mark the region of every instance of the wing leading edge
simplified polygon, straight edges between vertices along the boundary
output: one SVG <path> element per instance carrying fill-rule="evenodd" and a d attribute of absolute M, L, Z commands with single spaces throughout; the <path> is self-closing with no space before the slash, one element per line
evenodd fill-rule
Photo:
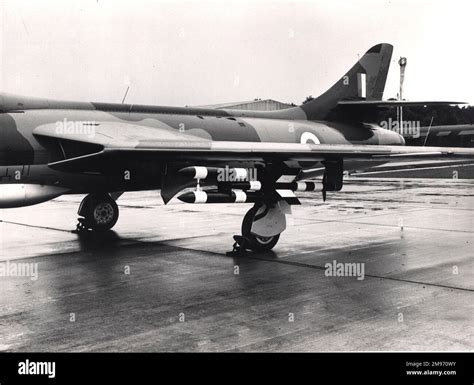
<path fill-rule="evenodd" d="M 123 160 L 152 159 L 158 159 L 166 161 L 199 161 L 204 163 L 208 161 L 265 161 L 269 160 L 290 161 L 321 161 L 335 159 L 347 159 L 387 161 L 398 160 L 425 160 L 454 157 L 459 158 L 474 158 L 474 148 L 403 146 L 328 144 L 314 144 L 259 142 L 214 141 L 162 128 L 146 128 L 136 125 L 111 123 L 100 125 L 94 135 L 89 136 L 79 135 L 68 135 L 56 131 L 54 126 L 41 126 L 34 130 L 34 135 L 56 139 L 66 139 L 81 142 L 93 143 L 101 146 L 102 150 L 94 153 L 50 163 L 53 168 L 80 170 L 81 166 L 86 164 L 90 167 L 103 159 L 113 160 L 114 158 Z"/>
<path fill-rule="evenodd" d="M 172 141 L 142 141 L 134 147 L 117 147 L 105 148 L 101 151 L 93 154 L 51 163 L 49 165 L 54 168 L 66 170 L 70 168 L 76 168 L 81 165 L 91 165 L 103 159 L 154 159 L 168 161 L 196 161 L 204 163 L 208 161 L 266 161 L 270 160 L 289 161 L 321 161 L 334 159 L 359 160 L 370 160 L 387 162 L 405 160 L 430 160 L 444 158 L 474 158 L 474 149 L 468 148 L 422 147 L 365 145 L 297 144 L 275 143 L 245 142 L 203 142 L 187 143 Z"/>

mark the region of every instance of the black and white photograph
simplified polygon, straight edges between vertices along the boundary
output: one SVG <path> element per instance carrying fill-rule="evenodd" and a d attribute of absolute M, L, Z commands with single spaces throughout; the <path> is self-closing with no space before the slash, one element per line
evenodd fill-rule
<path fill-rule="evenodd" d="M 212 357 L 280 360 L 301 355 L 306 359 L 364 360 L 364 353 L 393 362 L 384 375 L 389 379 L 438 383 L 473 383 L 474 319 L 474 2 L 458 0 L 169 1 L 155 0 L 0 0 L 0 384 L 34 381 L 68 383 L 68 360 L 105 360 L 114 365 L 143 356 L 150 367 L 183 352 L 187 360 Z M 369 381 L 374 366 L 357 364 Z"/>

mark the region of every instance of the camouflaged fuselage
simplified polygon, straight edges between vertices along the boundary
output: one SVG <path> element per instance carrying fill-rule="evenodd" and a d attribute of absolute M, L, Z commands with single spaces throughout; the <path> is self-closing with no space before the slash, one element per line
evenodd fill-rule
<path fill-rule="evenodd" d="M 361 124 L 352 124 L 324 121 L 309 121 L 303 109 L 298 107 L 272 112 L 153 106 L 125 104 L 70 102 L 31 98 L 0 94 L 0 183 L 19 183 L 14 176 L 21 172 L 21 183 L 31 183 L 52 184 L 73 189 L 77 192 L 88 191 L 92 188 L 100 190 L 141 189 L 158 188 L 160 183 L 160 166 L 146 163 L 128 166 L 136 169 L 134 175 L 140 174 L 133 185 L 124 186 L 120 176 L 106 175 L 106 173 L 86 174 L 71 174 L 52 170 L 47 164 L 63 159 L 66 155 L 63 149 L 35 135 L 33 130 L 44 125 L 58 124 L 58 128 L 79 122 L 91 123 L 92 130 L 83 132 L 85 137 L 94 135 L 93 127 L 104 122 L 113 123 L 128 123 L 148 129 L 158 129 L 183 133 L 192 136 L 217 141 L 299 143 L 306 141 L 324 144 L 400 144 L 402 139 L 395 133 L 373 125 L 369 129 Z M 74 144 L 67 150 L 74 155 Z"/>

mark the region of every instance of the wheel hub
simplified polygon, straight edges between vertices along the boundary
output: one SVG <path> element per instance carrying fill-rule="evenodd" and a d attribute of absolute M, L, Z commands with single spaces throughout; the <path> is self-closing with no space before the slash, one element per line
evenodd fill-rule
<path fill-rule="evenodd" d="M 107 202 L 103 202 L 105 203 L 101 203 L 95 207 L 93 215 L 94 215 L 94 219 L 97 224 L 106 224 L 112 221 L 114 213 L 114 212 L 113 208 L 111 204 Z"/>

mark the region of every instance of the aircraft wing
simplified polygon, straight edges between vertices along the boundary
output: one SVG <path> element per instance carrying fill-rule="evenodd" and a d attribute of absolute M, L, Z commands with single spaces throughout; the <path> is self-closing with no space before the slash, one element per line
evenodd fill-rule
<path fill-rule="evenodd" d="M 72 127 L 64 126 L 53 124 L 47 124 L 36 127 L 32 132 L 36 136 L 72 141 L 79 143 L 86 143 L 100 145 L 106 148 L 123 147 L 132 147 L 142 141 L 162 140 L 167 141 L 202 141 L 203 139 L 196 136 L 182 133 L 156 120 L 157 127 L 149 127 L 142 125 L 130 123 L 116 122 L 72 122 Z"/>
<path fill-rule="evenodd" d="M 203 162 L 208 161 L 264 161 L 269 160 L 292 161 L 322 161 L 330 159 L 363 159 L 380 161 L 428 159 L 437 159 L 441 157 L 474 157 L 474 148 L 456 148 L 366 145 L 308 144 L 266 143 L 256 142 L 191 142 L 185 143 L 177 141 L 144 141 L 133 147 L 108 147 L 99 152 L 91 154 L 50 163 L 50 167 L 66 169 L 70 166 L 76 166 L 87 161 L 95 162 L 105 158 L 110 159 L 114 157 L 125 159 L 122 157 L 152 158 L 171 161 L 175 160 Z"/>
<path fill-rule="evenodd" d="M 37 127 L 34 131 L 35 136 L 57 140 L 66 140 L 75 142 L 78 148 L 82 143 L 95 144 L 97 149 L 93 152 L 50 163 L 51 167 L 67 171 L 79 171 L 83 169 L 93 169 L 103 161 L 113 162 L 117 160 L 122 161 L 145 159 L 158 159 L 168 161 L 193 161 L 204 164 L 208 161 L 317 161 L 336 159 L 345 159 L 370 160 L 386 162 L 390 161 L 450 158 L 474 158 L 474 148 L 424 147 L 410 146 L 359 145 L 337 144 L 307 144 L 291 143 L 215 141 L 179 132 L 170 128 L 148 127 L 128 123 L 102 122 L 88 135 L 79 132 L 74 134 L 58 131 L 54 125 L 45 125 Z"/>

